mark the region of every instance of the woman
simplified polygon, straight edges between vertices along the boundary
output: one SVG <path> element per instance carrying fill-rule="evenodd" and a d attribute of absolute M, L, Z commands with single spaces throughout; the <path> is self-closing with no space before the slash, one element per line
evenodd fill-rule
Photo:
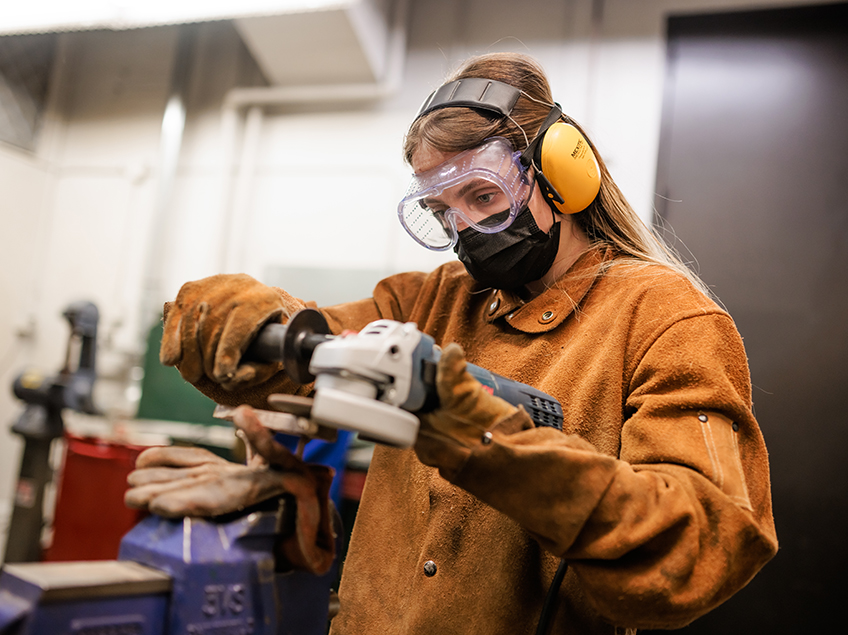
<path fill-rule="evenodd" d="M 372 298 L 321 310 L 335 333 L 381 318 L 415 322 L 445 348 L 438 368 L 439 409 L 425 416 L 414 451 L 376 448 L 344 568 L 334 633 L 533 633 L 541 619 L 550 633 L 615 633 L 634 628 L 679 628 L 740 590 L 776 551 L 765 445 L 753 415 L 745 351 L 731 318 L 706 296 L 703 286 L 636 217 L 578 126 L 559 113 L 542 70 L 529 58 L 511 53 L 474 57 L 427 101 L 405 137 L 405 155 L 416 175 L 399 211 L 402 224 L 419 243 L 432 249 L 454 248 L 460 259 L 429 273 L 403 273 L 380 282 Z M 262 323 L 293 313 L 304 303 L 244 276 L 218 276 L 185 285 L 167 313 L 161 359 L 219 402 L 263 406 L 268 393 L 309 391 L 287 379 L 277 366 L 241 363 L 240 354 Z M 465 360 L 547 392 L 563 404 L 563 431 L 534 426 L 526 412 L 486 393 L 464 370 Z"/>

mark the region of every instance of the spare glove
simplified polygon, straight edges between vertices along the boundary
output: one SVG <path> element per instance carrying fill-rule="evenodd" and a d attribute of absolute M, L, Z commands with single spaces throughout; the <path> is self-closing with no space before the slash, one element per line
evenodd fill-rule
<path fill-rule="evenodd" d="M 280 290 L 265 285 L 245 274 L 222 274 L 187 283 L 181 288 L 175 302 L 166 304 L 164 329 L 160 352 L 161 364 L 177 367 L 185 380 L 195 385 L 204 375 L 227 390 L 256 385 L 267 380 L 282 368 L 281 363 L 239 363 L 243 353 L 262 326 L 269 321 L 279 322 L 300 308 L 295 300 Z"/>
<path fill-rule="evenodd" d="M 249 448 L 256 451 L 246 465 L 229 462 L 204 449 L 187 447 L 156 447 L 147 449 L 138 456 L 135 470 L 127 477 L 130 488 L 125 495 L 125 502 L 129 507 L 144 509 L 165 517 L 201 516 L 208 517 L 239 511 L 275 496 L 287 493 L 295 498 L 296 513 L 293 532 L 283 537 L 277 548 L 291 567 L 321 574 L 328 572 L 335 556 L 335 542 L 329 496 L 333 472 L 328 466 L 308 465 L 274 440 L 272 432 L 263 427 L 251 407 L 243 406 L 235 410 L 233 422 L 243 433 Z"/>
<path fill-rule="evenodd" d="M 437 365 L 436 386 L 440 405 L 435 411 L 419 415 L 421 425 L 414 449 L 420 461 L 427 465 L 440 468 L 446 478 L 455 475 L 470 455 L 470 449 L 483 443 L 487 443 L 491 437 L 486 434 L 500 422 L 518 412 L 518 408 L 493 395 L 467 371 L 464 351 L 457 343 L 451 343 L 443 351 Z"/>

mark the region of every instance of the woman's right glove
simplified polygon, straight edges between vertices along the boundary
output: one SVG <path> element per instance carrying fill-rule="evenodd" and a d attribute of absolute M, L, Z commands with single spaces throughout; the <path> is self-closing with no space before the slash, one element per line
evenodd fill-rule
<path fill-rule="evenodd" d="M 282 369 L 282 363 L 268 363 L 240 362 L 242 355 L 261 327 L 270 322 L 280 322 L 304 306 L 283 291 L 266 285 L 245 274 L 222 274 L 187 283 L 181 288 L 175 301 L 165 305 L 165 321 L 160 353 L 160 363 L 169 366 L 176 366 L 185 380 L 194 385 L 204 376 L 228 390 L 261 384 Z"/>
<path fill-rule="evenodd" d="M 519 409 L 506 401 L 489 393 L 467 370 L 467 364 L 464 352 L 460 345 L 452 343 L 445 347 L 437 364 L 436 385 L 440 405 L 434 411 L 419 415 L 421 424 L 414 449 L 420 461 L 426 465 L 439 468 L 442 476 L 450 480 L 458 473 L 467 460 L 473 448 L 491 441 L 491 434 L 498 426 L 518 413 Z"/>

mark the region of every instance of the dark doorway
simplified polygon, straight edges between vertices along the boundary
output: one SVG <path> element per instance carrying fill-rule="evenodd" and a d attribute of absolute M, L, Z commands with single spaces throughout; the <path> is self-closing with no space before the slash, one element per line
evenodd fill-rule
<path fill-rule="evenodd" d="M 754 387 L 754 407 L 770 452 L 775 519 L 781 546 L 779 554 L 748 587 L 717 610 L 684 629 L 687 633 L 826 633 L 843 620 L 837 618 L 848 588 L 848 409 L 844 402 L 848 393 L 848 2 L 787 9 L 671 17 L 668 22 L 668 69 L 657 182 L 659 222 L 676 235 L 676 245 L 735 318 L 748 352 Z"/>

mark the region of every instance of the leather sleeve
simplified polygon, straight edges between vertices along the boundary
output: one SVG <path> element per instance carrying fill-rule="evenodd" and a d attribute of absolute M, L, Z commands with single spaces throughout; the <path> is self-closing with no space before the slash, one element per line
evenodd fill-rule
<path fill-rule="evenodd" d="M 589 602 L 612 624 L 640 628 L 679 628 L 713 608 L 744 586 L 776 552 L 777 544 L 772 517 L 766 447 L 751 410 L 747 364 L 740 338 L 728 315 L 714 314 L 679 320 L 650 343 L 634 372 L 622 412 L 620 456 L 601 455 L 586 440 L 547 428 L 531 428 L 523 411 L 493 429 L 493 442 L 472 447 L 452 481 L 522 525 L 544 548 L 567 560 L 580 581 Z"/>

